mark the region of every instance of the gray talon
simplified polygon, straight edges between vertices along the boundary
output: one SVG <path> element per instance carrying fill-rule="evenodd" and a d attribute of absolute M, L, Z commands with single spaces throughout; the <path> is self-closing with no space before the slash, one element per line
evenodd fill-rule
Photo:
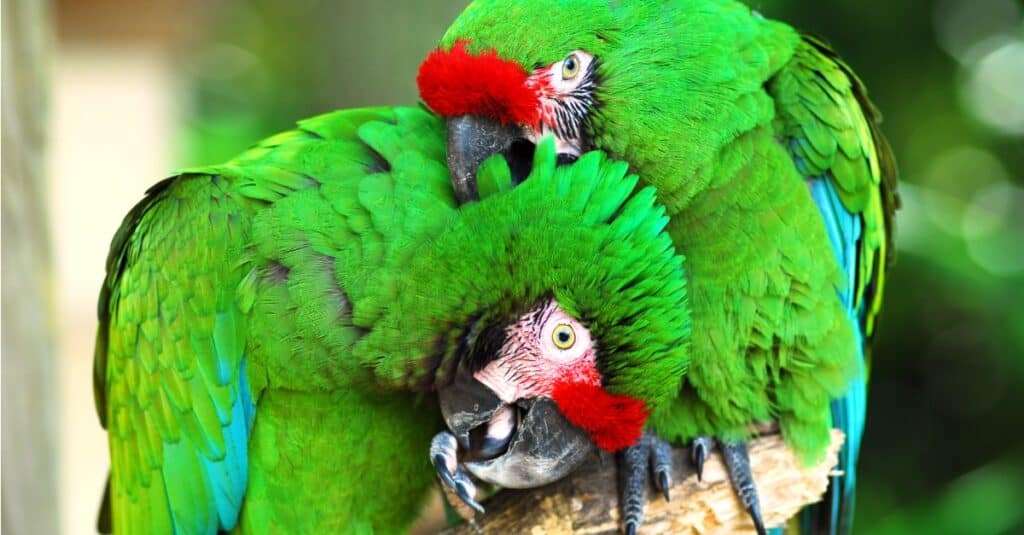
<path fill-rule="evenodd" d="M 655 437 L 651 436 L 650 441 L 651 453 L 650 460 L 652 472 L 657 476 L 656 482 L 666 501 L 670 501 L 671 474 L 672 466 L 672 454 L 671 445 L 667 442 L 660 440 Z"/>
<path fill-rule="evenodd" d="M 476 490 L 474 484 L 457 459 L 457 441 L 452 433 L 440 432 L 431 440 L 430 458 L 440 481 L 443 492 L 451 505 L 463 518 L 470 519 L 477 513 L 484 513 L 484 509 L 474 498 Z"/>
<path fill-rule="evenodd" d="M 456 484 L 453 479 L 452 476 L 444 466 L 444 460 L 442 456 L 438 455 L 432 458 L 432 463 L 438 476 L 443 484 L 449 487 L 454 488 Z"/>
<path fill-rule="evenodd" d="M 709 455 L 711 450 L 714 446 L 714 439 L 707 436 L 702 436 L 694 439 L 691 445 L 691 454 L 698 478 L 698 481 L 702 481 L 703 469 L 704 463 Z"/>
<path fill-rule="evenodd" d="M 459 498 L 467 505 L 477 512 L 482 514 L 486 511 L 479 503 L 474 500 L 472 495 L 475 494 L 475 487 L 465 474 L 460 468 L 460 474 L 456 476 L 458 479 L 460 475 L 465 478 L 465 481 L 458 481 L 456 485 L 456 491 Z"/>
<path fill-rule="evenodd" d="M 648 483 L 649 471 L 655 475 L 655 484 L 662 492 L 666 500 L 670 500 L 672 458 L 670 445 L 654 436 L 645 433 L 635 445 L 623 450 L 619 457 L 623 479 L 621 499 L 623 532 L 629 535 L 635 535 L 643 521 L 646 489 Z M 767 535 L 762 516 L 756 488 L 751 469 L 746 442 L 731 443 L 719 442 L 732 485 L 742 504 L 748 512 L 759 535 Z M 698 479 L 702 479 L 703 466 L 716 442 L 711 437 L 703 436 L 695 438 L 691 446 L 691 454 L 697 470 Z"/>
<path fill-rule="evenodd" d="M 666 500 L 670 500 L 672 461 L 670 444 L 646 433 L 635 445 L 623 450 L 619 457 L 622 480 L 620 503 L 622 510 L 622 529 L 627 535 L 636 533 L 643 521 L 646 491 L 650 474 L 654 474 L 655 485 L 662 493 Z"/>
<path fill-rule="evenodd" d="M 625 449 L 622 454 L 622 459 L 624 471 L 624 481 L 621 506 L 623 510 L 624 527 L 626 533 L 634 533 L 643 520 L 645 493 L 648 482 L 648 476 L 650 452 L 650 438 L 645 434 L 636 444 Z"/>
<path fill-rule="evenodd" d="M 759 535 L 766 535 L 766 531 L 761 514 L 757 492 L 751 469 L 746 443 L 740 442 L 736 443 L 722 443 L 722 449 L 724 461 L 728 469 L 732 484 L 739 497 L 742 504 L 747 510 Z"/>
<path fill-rule="evenodd" d="M 663 472 L 658 474 L 659 478 L 659 485 L 666 502 L 671 501 L 670 490 L 670 477 L 667 473 Z"/>

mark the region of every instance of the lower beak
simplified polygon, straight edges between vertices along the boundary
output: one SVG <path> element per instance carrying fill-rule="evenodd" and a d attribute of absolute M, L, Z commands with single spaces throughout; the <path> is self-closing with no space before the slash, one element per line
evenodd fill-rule
<path fill-rule="evenodd" d="M 464 465 L 478 478 L 506 488 L 533 488 L 561 479 L 579 467 L 594 450 L 594 445 L 585 432 L 571 424 L 558 410 L 554 402 L 548 399 L 539 398 L 522 401 L 520 407 L 524 412 L 520 425 L 505 453 L 492 459 L 469 462 Z"/>
<path fill-rule="evenodd" d="M 439 392 L 441 410 L 446 423 L 455 436 L 459 446 L 459 459 L 471 473 L 483 480 L 508 488 L 532 488 L 560 479 L 578 467 L 594 449 L 594 445 L 585 432 L 570 423 L 559 411 L 551 400 L 543 398 L 519 400 L 513 404 L 507 404 L 500 400 L 494 392 L 478 381 L 467 371 L 460 369 L 454 383 Z"/>

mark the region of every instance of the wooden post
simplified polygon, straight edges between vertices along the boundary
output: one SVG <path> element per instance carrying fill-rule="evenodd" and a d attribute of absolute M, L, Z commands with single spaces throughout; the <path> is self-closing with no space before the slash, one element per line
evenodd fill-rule
<path fill-rule="evenodd" d="M 53 304 L 51 262 L 45 201 L 46 179 L 44 168 L 44 129 L 48 99 L 47 69 L 50 32 L 47 2 L 39 0 L 4 0 L 2 6 L 2 315 L 2 531 L 11 534 L 58 533 L 60 515 L 57 494 L 57 459 L 56 454 L 58 381 L 52 323 Z"/>
<path fill-rule="evenodd" d="M 616 465 L 610 457 L 605 457 L 605 462 L 586 467 L 572 476 L 548 486 L 531 490 L 500 492 L 483 504 L 488 511 L 472 524 L 467 523 L 447 531 L 447 535 L 519 533 L 558 535 L 576 534 L 609 535 L 620 533 Z M 686 448 L 673 451 L 674 469 L 670 503 L 652 489 L 649 493 L 641 533 L 658 533 L 715 535 L 754 533 L 753 525 L 732 488 L 720 455 L 716 452 L 706 461 L 702 482 L 698 482 Z M 824 460 L 815 466 L 803 467 L 778 435 L 765 436 L 750 442 L 749 453 L 766 526 L 779 526 L 797 513 L 803 506 L 820 500 L 828 486 L 828 479 L 843 441 L 843 433 L 833 429 L 831 443 Z"/>

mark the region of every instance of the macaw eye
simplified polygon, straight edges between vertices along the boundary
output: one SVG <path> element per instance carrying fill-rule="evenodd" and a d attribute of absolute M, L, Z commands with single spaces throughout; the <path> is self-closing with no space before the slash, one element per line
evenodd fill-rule
<path fill-rule="evenodd" d="M 565 350 L 570 349 L 576 343 L 576 334 L 572 326 L 565 324 L 558 324 L 552 332 L 552 342 L 558 349 Z"/>
<path fill-rule="evenodd" d="M 562 69 L 562 78 L 565 80 L 569 80 L 573 79 L 578 75 L 580 67 L 580 60 L 574 52 L 563 60 Z"/>

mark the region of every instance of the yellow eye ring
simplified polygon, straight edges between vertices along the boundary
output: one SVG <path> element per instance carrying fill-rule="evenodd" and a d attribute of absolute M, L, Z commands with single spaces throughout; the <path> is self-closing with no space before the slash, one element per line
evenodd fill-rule
<path fill-rule="evenodd" d="M 551 338 L 555 347 L 562 350 L 566 350 L 572 347 L 576 341 L 576 334 L 572 326 L 565 324 L 558 324 L 552 332 Z"/>
<path fill-rule="evenodd" d="M 562 78 L 565 80 L 569 80 L 573 79 L 578 75 L 580 68 L 580 63 L 579 59 L 575 53 L 573 53 L 566 57 L 562 65 Z"/>

